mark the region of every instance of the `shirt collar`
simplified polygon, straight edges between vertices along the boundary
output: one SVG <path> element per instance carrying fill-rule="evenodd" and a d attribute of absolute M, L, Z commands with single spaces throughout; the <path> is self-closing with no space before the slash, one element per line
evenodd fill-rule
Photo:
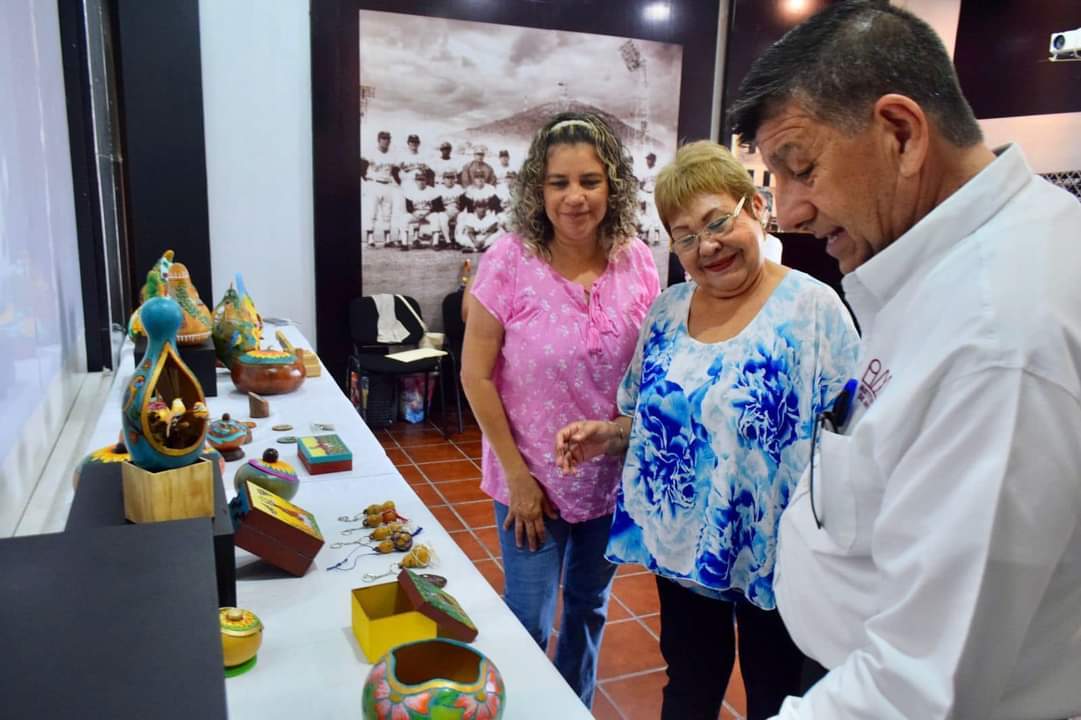
<path fill-rule="evenodd" d="M 842 283 L 846 296 L 862 326 L 867 327 L 872 318 L 913 276 L 925 272 L 936 265 L 945 253 L 962 238 L 968 236 L 999 212 L 1006 203 L 1032 179 L 1033 173 L 1018 145 L 1010 145 L 996 151 L 995 159 L 889 246 L 843 278 Z"/>

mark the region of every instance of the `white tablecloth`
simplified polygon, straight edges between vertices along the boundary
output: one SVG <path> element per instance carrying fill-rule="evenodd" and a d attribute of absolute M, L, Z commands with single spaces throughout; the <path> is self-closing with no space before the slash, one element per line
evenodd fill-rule
<path fill-rule="evenodd" d="M 327 571 L 353 548 L 330 549 L 331 542 L 352 539 L 340 532 L 357 524 L 339 522 L 338 516 L 354 515 L 370 504 L 393 499 L 401 513 L 423 528 L 416 540 L 433 546 L 439 564 L 431 570 L 448 578 L 448 588 L 481 630 L 473 644 L 490 658 L 503 674 L 507 689 L 506 719 L 592 717 L 492 588 L 426 508 L 387 457 L 381 446 L 324 369 L 323 376 L 308 379 L 296 393 L 268 396 L 272 415 L 257 421 L 252 444 L 244 446 L 247 458 L 257 458 L 266 447 L 275 447 L 299 471 L 301 488 L 292 502 L 314 513 L 327 542 L 303 578 L 286 575 L 237 549 L 237 605 L 253 610 L 265 624 L 264 638 L 256 666 L 246 674 L 226 680 L 230 718 L 361 718 L 363 682 L 370 668 L 351 631 L 350 589 L 363 586 L 362 574 L 387 571 L 396 557 L 355 553 L 357 567 L 348 571 Z M 353 453 L 353 471 L 309 476 L 297 458 L 295 446 L 274 443 L 282 434 L 312 435 L 312 423 L 329 423 Z M 88 451 L 115 441 L 120 425 L 120 399 L 134 365 L 128 348 L 109 399 L 93 435 Z M 227 412 L 240 421 L 248 419 L 248 397 L 235 390 L 226 371 L 218 371 L 218 396 L 207 399 L 213 418 Z M 311 346 L 295 327 L 284 330 L 296 347 L 307 348 Z M 233 496 L 232 477 L 241 460 L 228 463 L 225 479 L 227 496 Z M 289 433 L 271 431 L 273 424 L 293 424 Z M 277 329 L 267 326 L 268 338 Z"/>

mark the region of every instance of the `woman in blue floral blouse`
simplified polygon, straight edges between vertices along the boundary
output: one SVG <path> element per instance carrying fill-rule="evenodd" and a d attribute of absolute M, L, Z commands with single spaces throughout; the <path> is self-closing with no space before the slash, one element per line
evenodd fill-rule
<path fill-rule="evenodd" d="M 614 563 L 640 563 L 657 575 L 661 617 L 661 650 L 669 666 L 661 718 L 717 718 L 736 653 L 734 625 L 739 625 L 739 655 L 751 720 L 775 715 L 786 695 L 798 694 L 803 657 L 790 639 L 777 612 L 772 586 L 779 519 L 810 457 L 812 424 L 841 392 L 855 365 L 858 337 L 849 314 L 834 291 L 810 276 L 763 259 L 765 208 L 746 172 L 725 148 L 707 141 L 684 145 L 656 180 L 656 205 L 689 281 L 669 287 L 653 304 L 645 320 L 631 364 L 618 391 L 619 416 L 613 420 L 583 420 L 564 427 L 556 437 L 556 454 L 565 470 L 602 453 L 626 456 L 606 557 Z"/>

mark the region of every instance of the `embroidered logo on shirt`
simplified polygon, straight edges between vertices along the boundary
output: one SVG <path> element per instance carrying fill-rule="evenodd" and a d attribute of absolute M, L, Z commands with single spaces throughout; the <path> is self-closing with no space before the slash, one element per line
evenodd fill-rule
<path fill-rule="evenodd" d="M 861 378 L 857 394 L 857 398 L 864 407 L 869 407 L 892 378 L 889 369 L 883 367 L 882 362 L 875 357 L 869 363 Z"/>

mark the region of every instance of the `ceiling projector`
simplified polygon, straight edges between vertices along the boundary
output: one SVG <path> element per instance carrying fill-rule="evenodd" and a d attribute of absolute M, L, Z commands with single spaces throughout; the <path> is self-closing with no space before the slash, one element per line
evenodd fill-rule
<path fill-rule="evenodd" d="M 1049 50 L 1051 61 L 1081 59 L 1081 28 L 1071 31 L 1065 31 L 1052 33 L 1050 37 Z"/>

